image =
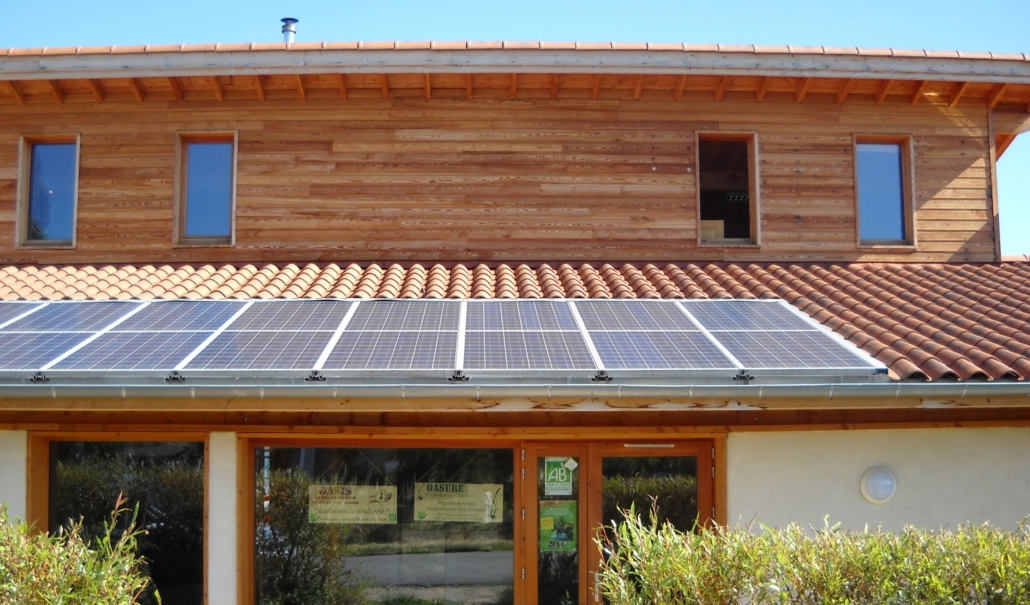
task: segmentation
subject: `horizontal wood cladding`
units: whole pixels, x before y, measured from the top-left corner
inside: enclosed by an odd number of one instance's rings
[[[332,98],[233,100],[228,82],[225,101],[5,105],[0,110],[0,261],[14,263],[353,261],[357,260],[485,262],[605,260],[645,261],[728,260],[810,261],[816,260],[995,261],[993,217],[990,206],[987,107],[926,101],[915,105],[894,95],[877,105],[873,92],[856,86],[846,104],[837,104],[837,95],[813,89],[803,102],[774,88],[758,103],[752,93],[734,92],[732,82],[720,103],[706,93],[686,91],[678,102],[650,90],[637,101],[633,90],[605,92],[610,98],[550,99],[548,90],[522,90],[514,101],[487,89],[475,98]],[[761,247],[697,248],[695,131],[758,132]],[[176,132],[239,132],[236,245],[232,247],[175,247],[173,233]],[[81,134],[77,240],[76,250],[17,249],[14,237],[20,136],[67,133]],[[911,136],[914,153],[917,250],[857,248],[852,143],[855,134]]]

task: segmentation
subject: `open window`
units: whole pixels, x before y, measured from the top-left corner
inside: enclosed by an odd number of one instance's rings
[[[915,245],[911,149],[910,141],[906,138],[855,137],[855,172],[858,243],[859,247],[891,246],[890,247]]]
[[[78,158],[78,137],[73,135],[64,137],[27,138],[22,141],[18,223],[18,244],[28,247],[74,248],[77,205]]]
[[[236,160],[236,137],[235,133],[213,134],[205,133],[193,135],[180,134],[178,159],[176,243],[180,245],[229,245],[234,244]]]
[[[757,138],[755,134],[699,133],[697,142],[698,170],[698,206],[700,221],[699,244],[711,246],[738,245],[755,245],[760,243],[758,214],[757,159]]]

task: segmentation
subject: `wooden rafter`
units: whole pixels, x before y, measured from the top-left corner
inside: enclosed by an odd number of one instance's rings
[[[849,77],[845,82],[840,91],[838,92],[837,101],[838,104],[843,104],[850,92],[855,82],[855,79]]]
[[[722,76],[717,87],[715,94],[715,100],[720,102],[723,98],[729,81],[729,76]]]
[[[813,78],[809,77],[805,77],[801,82],[799,89],[798,88],[796,99],[799,104],[804,101],[812,84]]]
[[[968,88],[970,84],[969,82],[962,82],[959,87],[957,91],[953,94],[949,102],[950,107],[955,107],[959,102],[964,95]]]
[[[345,76],[342,74],[336,74],[338,89],[341,99],[346,100],[348,94]]]
[[[465,75],[466,91],[466,99],[473,99],[473,74],[469,73]]]
[[[551,81],[551,99],[556,100],[558,96],[559,84],[559,74],[553,74]]]
[[[304,100],[306,99],[306,91],[304,83],[301,75],[296,73],[295,79],[298,97],[299,99]]]
[[[23,94],[14,81],[4,80],[3,82],[5,83],[8,90],[11,94],[16,100],[18,104],[23,105],[25,104],[25,100]]]
[[[926,90],[930,83],[930,82],[925,80],[921,81],[918,87],[911,100],[911,105],[916,106],[923,97]]]
[[[1000,157],[1016,138],[1017,135],[1013,134],[1008,135],[1001,135],[998,137],[1000,140],[996,142],[996,156]]]
[[[172,93],[174,97],[177,101],[182,102],[184,98],[184,95],[182,87],[176,77],[168,77],[167,80]]]
[[[383,99],[389,99],[390,94],[389,89],[388,79],[386,74],[381,74],[381,87],[382,95]]]
[[[139,83],[136,78],[130,78],[128,79],[130,90],[137,102],[143,102],[144,98],[142,89]],[[218,98],[221,100],[221,97]]]
[[[99,103],[103,102],[104,98],[104,92],[100,85],[99,81],[94,79],[87,79],[87,83],[93,96],[95,101]]]
[[[644,79],[644,75],[639,75],[637,78],[634,90],[634,100],[639,100],[642,93]]]
[[[224,91],[219,81],[218,80],[217,76],[212,76],[210,80],[217,100],[220,101],[224,101]]]
[[[592,99],[596,100],[599,99],[602,74],[595,74],[593,82]]]
[[[514,99],[516,95],[517,89],[517,73],[512,73],[510,77],[509,99]]]
[[[265,91],[261,77],[262,76],[256,75],[252,78],[254,89],[258,99],[262,101],[266,99]]]
[[[764,99],[767,93],[771,78],[768,76],[764,76],[756,95],[757,102],[762,102]]]
[[[878,105],[882,104],[888,95],[893,84],[895,80],[889,79],[882,84],[880,89],[877,94],[876,100],[876,104]]]
[[[430,76],[427,72],[424,76],[424,94],[426,99],[431,99],[432,95]]]
[[[1004,83],[995,87],[990,96],[988,100],[988,108],[994,108],[998,104],[1001,98],[1006,91],[1009,85],[1008,83]]]
[[[59,104],[63,104],[64,100],[64,93],[56,80],[45,80],[49,87],[51,93]]]
[[[679,78],[675,91],[674,96],[674,100],[678,101],[681,100],[683,92],[687,82],[687,76],[682,74]]]

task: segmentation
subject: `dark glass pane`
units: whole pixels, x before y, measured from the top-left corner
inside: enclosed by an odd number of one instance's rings
[[[513,514],[513,451],[504,449],[289,448],[269,447],[255,449],[255,592],[258,605],[344,605],[368,603],[426,605],[469,603],[512,604],[514,585]]]
[[[538,461],[538,600],[538,604],[573,605],[579,604],[579,581],[578,532],[580,511],[578,495],[579,459],[575,457],[540,457]]]
[[[127,499],[129,508],[139,505],[137,524],[148,533],[139,537],[139,553],[147,562],[145,568],[152,581],[150,591],[141,598],[141,605],[155,605],[157,601],[152,590],[157,589],[165,605],[201,605],[203,598],[204,443],[52,442],[50,449],[50,479],[49,528],[51,532],[82,517],[85,538],[89,541],[102,534],[104,521],[108,521],[120,493]],[[124,515],[122,520],[126,525],[129,520]]]
[[[750,191],[748,140],[701,139],[699,141],[698,152],[700,199],[701,207],[700,226],[703,240],[734,239],[751,239]]]
[[[233,144],[229,142],[191,142],[187,144],[186,207],[185,237],[217,237],[228,238],[231,234],[231,217],[233,154]]]
[[[31,166],[27,234],[27,240],[43,242],[71,242],[73,235],[76,147],[75,143],[37,143],[31,145]]]
[[[636,457],[604,458],[602,464],[602,504],[603,522],[606,527],[623,520],[623,511],[632,508],[649,523],[652,517],[652,505],[657,504],[659,524],[668,521],[683,532],[694,529],[698,516],[697,487],[697,457],[664,457]]]
[[[904,213],[904,199],[902,157],[902,147],[898,144],[858,144],[857,149],[857,168],[860,226],[860,239],[866,241],[902,241],[906,240]]]

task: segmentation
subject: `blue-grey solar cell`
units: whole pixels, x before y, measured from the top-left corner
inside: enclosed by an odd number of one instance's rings
[[[0,324],[10,321],[16,317],[41,306],[37,303],[7,302],[0,302]]]
[[[78,333],[0,333],[0,370],[18,370],[39,369],[83,341],[89,338],[90,334]]]
[[[459,323],[460,301],[385,300],[361,302],[345,331],[370,331],[393,330],[420,331],[456,331]]]
[[[55,365],[52,369],[107,370],[172,370],[212,333],[210,332],[192,332],[108,332]]]
[[[311,369],[332,337],[332,332],[300,331],[273,332],[245,331],[247,332],[224,332],[217,337],[196,356],[185,368],[190,369],[296,370]]]
[[[698,370],[735,369],[733,364],[702,332],[649,332],[645,331],[627,332],[612,331],[591,333],[591,337],[600,358],[606,369],[653,370]]]
[[[467,309],[466,330],[475,331],[487,330],[494,331],[549,331],[554,330],[577,331],[578,327],[566,301],[557,301],[469,301]]]
[[[672,301],[610,300],[588,300],[574,303],[588,331],[680,330],[694,331],[698,329]]]
[[[682,302],[684,306],[707,330],[733,330],[756,331],[779,330],[815,330],[819,328],[796,315],[779,303],[773,302],[736,300],[707,301],[691,300]]]
[[[164,302],[153,302],[145,308],[114,328],[113,332],[170,331],[214,331],[222,325],[246,303],[236,301],[168,301]]]
[[[136,308],[141,303],[94,301],[85,301],[81,302],[68,302],[52,303],[45,308],[11,324],[1,330],[4,332],[91,332],[100,330]]]
[[[487,331],[487,332],[466,332],[464,366],[468,370],[592,370],[596,369],[586,344],[579,332],[539,332]]]
[[[272,301],[257,301],[229,326],[229,331],[327,331],[332,332],[336,330],[352,304],[350,301],[334,301],[328,300],[310,301],[290,300],[292,301],[276,300]]]
[[[819,331],[782,331],[764,332],[718,331],[712,335],[748,369],[781,369],[846,368],[869,369],[871,365],[850,351],[835,339]]]
[[[407,331],[353,332],[345,331],[325,362],[323,369],[356,370],[449,370],[455,367],[457,333],[452,331],[433,331],[417,332]]]

